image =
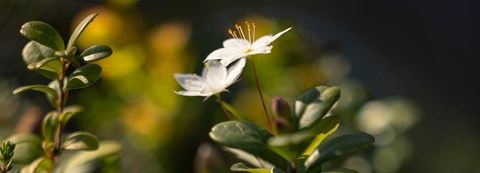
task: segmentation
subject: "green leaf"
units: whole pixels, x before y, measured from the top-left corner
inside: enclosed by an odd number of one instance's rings
[[[51,172],[54,168],[54,163],[52,163],[52,161],[44,157],[41,157],[37,159],[28,166],[23,168],[21,171],[21,173],[47,173]]]
[[[309,156],[305,162],[305,166],[306,166],[308,170],[316,169],[316,167],[320,167],[322,163],[336,159],[348,156],[356,153],[370,146],[374,142],[374,138],[370,135],[365,133],[358,133],[354,134],[350,134],[338,137],[326,142],[322,144]]]
[[[250,122],[229,121],[227,122],[223,122],[218,124],[213,127],[209,134],[210,138],[214,141],[218,143],[227,147],[236,148],[252,154],[257,156],[285,170],[286,170],[287,166],[287,161],[279,155],[268,148],[266,144],[267,140],[273,136],[268,131]]]
[[[59,33],[51,26],[49,24],[39,21],[31,21],[26,23],[21,27],[20,32],[23,36],[29,39],[37,42],[52,49],[57,50],[63,50],[65,49],[63,40]]]
[[[105,58],[111,55],[112,53],[112,49],[109,47],[105,45],[95,45],[88,48],[79,55],[78,58],[82,63],[85,62],[90,62],[100,60]]]
[[[82,165],[91,161],[97,160],[106,157],[114,155],[119,153],[120,149],[120,145],[116,142],[112,141],[101,141],[99,145],[98,149],[94,151],[83,152],[79,152],[68,159],[63,165],[60,172],[64,172],[65,173],[72,169]]]
[[[94,150],[98,148],[98,141],[96,137],[92,134],[87,132],[75,132],[65,137],[61,147],[62,149],[71,150]]]
[[[321,120],[313,127],[309,130],[314,134],[318,134],[317,135],[304,152],[303,155],[311,155],[314,150],[319,146],[326,137],[336,131],[336,130],[339,126],[340,122],[340,117],[338,116],[327,116],[329,117],[325,117]]]
[[[58,113],[54,111],[50,111],[52,112],[46,113],[48,114],[44,117],[42,125],[42,133],[44,140],[50,142],[54,142],[55,137],[57,129],[58,121]]]
[[[90,23],[91,23],[98,14],[99,13],[96,13],[92,14],[83,19],[77,26],[76,28],[71,35],[69,39],[67,47],[73,47],[75,43],[81,34],[89,24]]]
[[[22,51],[22,55],[24,62],[28,65],[34,63],[36,63],[46,58],[51,57],[54,55],[55,50],[52,49],[48,47],[42,45],[34,41],[29,41],[24,47]]]
[[[32,63],[27,66],[28,69],[36,72],[48,78],[53,79],[58,79],[59,74],[62,70],[62,63],[58,58],[50,57],[51,58],[46,58],[36,63]]]
[[[326,115],[338,99],[340,95],[340,91],[338,87],[320,86],[308,90],[300,96],[300,98],[296,101],[295,106],[295,114],[299,120],[299,129],[307,128],[311,126]]]
[[[244,171],[242,172],[259,173],[270,173],[272,172],[268,169],[260,168],[251,168],[242,163],[237,163],[233,165],[232,165],[230,169],[232,171],[239,172]]]
[[[282,156],[286,159],[290,161],[292,161],[296,160],[299,155],[303,152],[310,142],[315,136],[315,135],[307,131],[302,131],[294,133],[282,135],[278,136],[272,137],[268,140],[268,146],[274,151]]]
[[[101,67],[99,65],[95,64],[87,64],[75,70],[68,78],[68,82],[66,86],[66,89],[72,90],[73,89],[78,89],[87,87],[91,85],[97,80],[99,79],[101,71]]]
[[[64,126],[65,126],[72,117],[80,112],[84,111],[82,110],[84,109],[80,106],[69,106],[64,108],[62,114],[60,116],[60,121],[63,127]]]
[[[32,143],[36,144],[41,145],[42,141],[42,139],[36,135],[32,134],[24,134],[20,133],[18,134],[14,134],[6,139],[11,142],[16,144],[27,143]]]
[[[26,142],[25,143],[21,143],[17,144],[14,151],[13,162],[15,163],[24,164],[28,164],[35,160],[36,159],[44,155],[44,152],[42,148],[41,144]]]
[[[13,162],[18,163],[24,164],[28,164],[44,154],[41,144],[42,144],[42,139],[36,135],[32,134],[15,134],[6,139],[16,144],[16,146],[14,151]]]
[[[57,92],[53,89],[47,86],[41,85],[29,85],[31,86],[26,86],[20,87],[14,90],[13,93],[14,94],[16,94],[30,90],[39,91],[44,93],[50,98],[58,98],[58,96]]]

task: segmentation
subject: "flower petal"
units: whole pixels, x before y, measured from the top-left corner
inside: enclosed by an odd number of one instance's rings
[[[251,52],[250,52],[246,55],[250,56],[248,55],[261,54],[266,54],[270,53],[273,46],[266,46],[262,47],[255,49]]]
[[[209,60],[211,61],[207,61],[202,73],[203,79],[204,79],[208,89],[213,92],[215,93],[223,91],[225,89],[224,82],[227,76],[227,68],[215,60]]]
[[[189,91],[174,91],[176,94],[186,96],[202,96],[207,97],[212,95],[215,93],[204,93]]]
[[[244,39],[235,38],[231,38],[229,39],[228,39],[223,42],[223,46],[226,48],[244,49],[245,50],[249,48],[250,48],[251,44],[248,40]]]
[[[272,35],[268,35],[261,37],[254,42],[251,47],[254,49],[260,48],[266,46],[267,46],[272,42],[285,33],[291,29],[291,27],[290,27],[278,33],[273,36]]]
[[[245,67],[246,62],[246,58],[242,58],[240,59],[228,69],[228,72],[227,77],[225,81],[225,88],[226,88],[232,84],[236,82],[242,72],[244,67]]]
[[[237,59],[245,55],[244,54],[242,51],[242,50],[231,48],[222,48],[218,49],[209,54],[205,60],[203,61],[205,62],[208,60],[216,60],[221,59],[219,60],[230,59],[234,59],[232,62]],[[227,64],[221,63],[224,65],[229,65]],[[232,60],[227,60],[230,61]]]
[[[199,77],[194,74],[181,74],[175,73],[174,76],[177,81],[182,87],[188,91],[195,92],[199,92],[203,90],[206,86],[205,82]]]

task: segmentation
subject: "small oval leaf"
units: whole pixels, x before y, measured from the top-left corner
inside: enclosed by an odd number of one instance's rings
[[[80,60],[80,62],[90,62],[100,60],[109,56],[112,54],[112,49],[109,47],[105,45],[95,45],[88,48],[80,54],[79,58]]]
[[[44,93],[49,97],[54,98],[58,98],[58,96],[57,92],[53,89],[47,86],[41,85],[29,85],[31,86],[26,86],[20,87],[14,90],[13,93],[13,94],[17,94],[25,91],[32,90],[39,91]]]
[[[101,68],[99,65],[95,64],[87,64],[75,70],[68,78],[68,82],[66,86],[66,89],[78,89],[87,87],[91,85],[100,78]]]
[[[98,147],[98,141],[96,137],[92,134],[87,132],[76,132],[67,136],[63,142],[62,143],[62,149],[71,150],[96,150]]]
[[[93,13],[95,14],[91,14],[83,19],[77,26],[71,35],[69,39],[67,47],[73,47],[75,43],[81,34],[89,24],[90,23],[91,23],[98,14],[99,13]]]
[[[21,170],[22,173],[46,173],[51,172],[54,168],[54,164],[51,160],[44,157],[40,157],[34,161],[29,165]]]
[[[42,140],[39,136],[32,134],[25,134],[19,133],[21,134],[15,134],[7,138],[9,139],[6,139],[16,144],[27,143],[31,143],[36,144],[40,146],[42,142]]]
[[[42,134],[44,138],[45,141],[52,142],[55,140],[56,133],[57,129],[58,121],[58,113],[54,111],[50,111],[52,112],[46,113],[48,114],[44,117],[42,125]]]
[[[313,133],[317,135],[304,152],[303,155],[311,155],[311,154],[314,150],[314,149],[318,147],[326,137],[336,131],[340,124],[340,117],[338,116],[327,116],[329,117],[324,117],[319,123],[315,124],[316,125],[309,130]]]
[[[273,137],[268,140],[268,146],[274,151],[285,158],[286,159],[292,161],[296,160],[299,155],[303,152],[310,142],[315,136],[315,135],[307,131],[301,131],[296,133],[286,134],[282,135]]]
[[[374,138],[370,135],[365,133],[357,133],[355,134],[350,134],[337,137],[320,145],[307,159],[304,164],[307,170],[316,169],[321,166],[322,163],[340,158],[354,154],[370,146],[374,142]]]
[[[64,108],[62,114],[60,116],[60,121],[63,127],[64,126],[65,126],[72,117],[78,113],[83,111],[83,108],[80,106],[69,106]]]
[[[308,90],[300,96],[300,98],[296,101],[295,106],[295,114],[299,122],[299,129],[307,128],[311,126],[319,120],[321,120],[328,112],[336,102],[340,96],[340,91],[338,87],[332,86],[334,87],[324,86],[318,86]]]
[[[271,173],[271,170],[263,168],[251,168],[242,163],[237,163],[233,165],[232,165],[230,169],[232,171],[237,172],[241,172],[258,173]]]
[[[58,58],[50,57],[51,58],[46,58],[36,63],[29,64],[27,68],[30,70],[34,71],[50,79],[58,79],[59,73],[61,72],[62,68],[62,64],[60,60]]]
[[[24,47],[22,51],[22,55],[24,62],[28,65],[34,63],[36,63],[46,58],[51,57],[54,55],[55,50],[52,49],[48,47],[42,45],[34,41],[29,41]]]
[[[59,33],[50,25],[46,23],[39,21],[31,21],[26,23],[21,27],[20,32],[22,35],[29,39],[37,42],[52,49],[57,50],[63,50],[65,49],[63,40]]]
[[[286,170],[287,166],[287,161],[281,157],[281,156],[269,149],[266,143],[269,138],[273,136],[266,130],[250,122],[229,121],[227,122],[223,122],[216,125],[212,128],[209,134],[210,138],[214,141],[218,143],[227,147],[235,148],[240,149],[247,152],[257,156],[285,170]]]
[[[117,154],[120,150],[121,146],[117,142],[109,141],[101,141],[99,145],[98,149],[94,151],[84,152],[79,152],[74,155],[66,160],[64,166],[62,167],[60,172],[67,172],[71,169],[75,168],[91,161],[99,159]]]

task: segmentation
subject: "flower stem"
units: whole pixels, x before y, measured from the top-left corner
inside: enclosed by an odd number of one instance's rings
[[[214,95],[218,98],[218,101],[222,108],[224,112],[227,116],[230,121],[234,120],[233,119],[231,115],[227,109],[225,107],[223,103],[223,99],[222,101],[221,97],[219,93]]]
[[[264,99],[259,83],[258,77],[255,66],[254,62],[252,58],[250,58],[250,62],[251,61],[254,74],[256,83],[256,86],[259,93],[262,104],[266,117],[268,125],[270,131],[273,132],[273,129],[269,114],[268,115],[268,111],[267,111]]]

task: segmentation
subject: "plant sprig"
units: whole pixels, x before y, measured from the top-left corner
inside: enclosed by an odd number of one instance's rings
[[[78,48],[74,45],[82,33],[98,14],[96,13],[88,16],[79,24],[71,35],[66,46],[61,35],[50,25],[40,21],[31,21],[26,23],[21,27],[20,32],[23,36],[31,40],[25,46],[22,52],[23,61],[27,64],[28,69],[52,80],[48,85],[32,85],[20,87],[12,92],[15,94],[31,90],[38,91],[45,93],[49,102],[55,110],[50,112],[43,118],[41,130],[42,134],[41,140],[36,140],[36,136],[26,135],[15,135],[11,138],[19,144],[29,144],[23,147],[40,147],[44,154],[40,155],[32,153],[30,158],[25,161],[30,165],[21,170],[28,172],[40,172],[42,171],[53,172],[58,165],[56,158],[61,155],[63,151],[68,150],[79,151],[96,150],[102,144],[98,142],[96,136],[88,132],[79,131],[64,136],[63,130],[70,119],[83,110],[78,106],[66,106],[66,104],[70,90],[80,89],[90,86],[99,79],[102,69],[99,65],[90,63],[91,62],[105,58],[112,54],[112,49],[108,46],[99,44],[91,46],[79,54],[77,54]],[[107,155],[118,152],[118,147],[113,147],[117,149],[107,151]],[[104,153],[90,159],[96,159],[106,155]],[[69,73],[71,68],[73,68],[73,72]]]

